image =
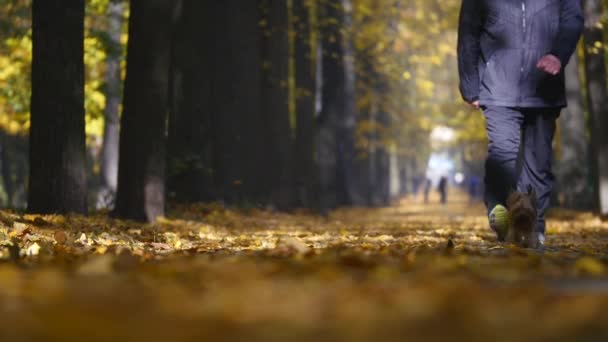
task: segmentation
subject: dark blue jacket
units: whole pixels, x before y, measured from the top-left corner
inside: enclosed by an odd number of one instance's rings
[[[563,72],[554,76],[537,69],[536,65],[544,55],[553,54],[561,60],[563,70],[575,49],[583,28],[583,17],[580,0],[463,0],[460,16],[458,46],[458,54],[460,81],[460,90],[463,98],[469,102],[479,100],[481,105],[489,105],[511,107],[564,107],[566,103]]]

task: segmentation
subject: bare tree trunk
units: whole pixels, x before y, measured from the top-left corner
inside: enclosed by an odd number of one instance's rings
[[[210,37],[217,34],[214,30],[212,16],[217,15],[213,11],[213,5],[206,1],[194,0],[184,0],[180,18],[176,30],[171,71],[171,109],[168,134],[168,161],[167,176],[168,198],[180,202],[196,202],[214,200],[216,192],[213,185],[213,168],[211,122],[211,111],[208,105],[210,100],[210,57],[213,51],[209,51],[212,46]]]
[[[316,182],[316,169],[314,159],[315,114],[316,96],[316,56],[312,39],[313,29],[311,20],[312,10],[306,1],[296,0],[294,4],[294,23],[296,36],[294,52],[295,56],[296,110],[295,166],[295,174],[296,188],[298,195],[298,204],[309,208],[316,199],[314,187]]]
[[[105,84],[106,105],[104,113],[104,123],[103,142],[101,154],[101,183],[97,199],[97,209],[105,208],[113,209],[117,189],[118,171],[118,158],[120,127],[119,110],[121,98],[121,70],[120,66],[122,57],[121,38],[124,9],[124,2],[120,1],[110,1],[108,7],[108,38],[106,66]]]
[[[386,130],[382,128],[387,127],[389,123],[388,119],[388,115],[385,111],[382,104],[377,119],[376,138],[376,151],[375,160],[377,173],[376,176],[376,187],[374,188],[375,198],[375,204],[381,206],[389,205],[391,200],[391,186],[392,182],[391,178],[393,163],[391,153],[388,146],[384,143],[385,139],[384,135]]]
[[[590,125],[592,140],[592,153],[594,164],[594,179],[596,192],[597,208],[601,215],[608,215],[608,133],[608,91],[606,81],[605,51],[603,45],[603,29],[601,24],[602,6],[601,0],[584,0],[585,22],[584,36],[585,48],[585,65],[589,111],[590,115]],[[595,44],[599,42],[600,48]]]
[[[177,5],[174,0],[132,0],[129,24],[129,37],[127,61],[127,72],[124,97],[124,110],[121,121],[118,190],[115,213],[118,217],[144,221],[154,221],[158,217],[164,215],[165,197],[165,158],[166,124],[168,109],[169,71],[173,30],[174,13]]]
[[[30,141],[30,172],[28,194],[28,211],[35,213],[87,213],[87,194],[85,144],[84,93],[84,63],[83,59],[84,37],[84,0],[34,0],[32,8],[32,35],[33,49]]]
[[[0,132],[1,146],[1,168],[4,190],[6,194],[7,198],[6,207],[13,208],[14,189],[14,185],[12,167],[12,158],[10,149],[9,136],[4,132]]]
[[[214,7],[210,21],[214,25],[210,45],[210,66],[207,80],[210,97],[209,106],[213,128],[212,132],[214,167],[214,183],[218,191],[219,198],[229,203],[255,202],[268,191],[263,173],[265,167],[275,167],[266,163],[265,136],[262,132],[266,129],[261,113],[262,105],[260,88],[262,84],[261,75],[261,36],[259,28],[260,15],[257,1],[224,0],[220,1],[209,1]]]
[[[561,157],[558,164],[558,168],[559,185],[560,191],[564,197],[564,205],[571,208],[584,208],[589,206],[593,203],[585,203],[585,199],[589,198],[587,187],[587,178],[589,173],[588,162],[588,142],[586,138],[586,124],[582,91],[582,84],[579,73],[579,58],[575,52],[565,70],[566,84],[566,90],[568,102],[568,108],[562,115],[558,121],[560,127],[561,149]]]
[[[264,69],[262,93],[264,104],[262,114],[266,116],[266,120],[269,139],[267,149],[270,165],[267,165],[266,174],[269,180],[270,192],[270,202],[277,207],[285,209],[293,206],[293,182],[291,162],[293,149],[293,144],[289,116],[288,62],[289,58],[288,17],[288,8],[286,0],[280,1],[268,1],[265,16],[268,25],[264,37]]]
[[[326,2],[323,7],[323,40],[323,86],[321,119],[324,125],[329,125],[333,130],[332,134],[328,132],[324,134],[326,140],[321,142],[327,147],[333,145],[334,149],[333,154],[335,165],[330,160],[324,167],[334,169],[333,178],[328,168],[322,173],[324,180],[324,192],[335,191],[335,200],[337,205],[352,205],[355,190],[354,169],[353,161],[354,157],[354,132],[356,120],[355,115],[354,92],[354,60],[352,44],[349,35],[352,22],[351,18],[352,10],[350,0],[335,0]],[[326,158],[332,158],[332,152],[325,148],[327,153]]]

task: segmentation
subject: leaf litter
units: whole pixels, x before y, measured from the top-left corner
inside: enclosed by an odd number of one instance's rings
[[[0,212],[0,300],[0,340],[158,340],[185,341],[209,338],[232,340],[287,340],[364,341],[382,338],[405,340],[540,340],[605,339],[608,335],[605,309],[608,305],[608,223],[590,214],[557,210],[549,218],[547,246],[542,252],[497,243],[488,228],[480,205],[470,205],[463,198],[445,207],[408,200],[386,209],[340,209],[323,218],[306,212],[287,214],[255,209],[233,211],[212,203],[176,207],[155,225],[116,220],[100,214],[88,217],[23,215],[10,212]]]

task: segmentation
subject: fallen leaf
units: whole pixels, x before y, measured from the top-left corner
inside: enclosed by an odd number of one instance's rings
[[[31,233],[32,232],[31,228],[24,223],[19,222],[15,222],[13,225],[13,230],[8,233],[9,237],[16,237],[21,238],[27,234]]]
[[[78,274],[89,276],[95,276],[104,275],[108,274],[112,272],[113,257],[107,254],[103,254],[105,255],[94,256],[90,258],[83,264],[78,268]]]
[[[95,249],[95,253],[98,254],[105,254],[108,250],[108,248],[109,247],[101,245],[103,246],[99,246]]]
[[[451,250],[455,248],[455,245],[452,239],[451,238],[449,239],[448,240],[446,248],[447,250]]]
[[[172,249],[170,245],[166,243],[160,243],[152,242],[154,243],[150,243],[151,247],[155,249],[167,250],[171,250]]]
[[[303,242],[298,239],[291,237],[281,237],[276,244],[276,249],[286,252],[294,252],[298,254],[304,254],[309,251],[309,247]]]
[[[27,228],[27,225],[25,223],[19,222],[14,222],[12,228],[17,231],[21,231]]]
[[[51,224],[45,220],[44,219],[40,217],[36,217],[34,220],[34,224],[38,226],[47,226]]]
[[[140,236],[142,235],[142,230],[140,229],[128,229],[127,232],[128,234]]]
[[[25,255],[28,256],[36,256],[39,254],[41,247],[37,244],[39,243],[34,243],[28,247],[25,252]]]
[[[83,245],[89,245],[89,242],[85,233],[82,233],[80,236],[75,242],[78,242]]]
[[[58,230],[54,232],[54,237],[55,241],[59,244],[63,244],[67,241],[67,237],[64,231],[60,230]]]
[[[604,272],[605,268],[602,262],[594,258],[590,257],[584,257],[576,261],[574,266],[576,271],[579,273],[589,275],[595,275],[593,276],[602,275]]]

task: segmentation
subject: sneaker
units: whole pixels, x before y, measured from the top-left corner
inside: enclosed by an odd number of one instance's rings
[[[537,244],[538,242],[538,247],[540,248],[544,247],[545,241],[545,234],[541,232],[539,232],[538,235],[538,239]]]
[[[509,213],[506,207],[499,204],[494,207],[491,211],[489,215],[489,222],[490,226],[496,233],[499,241],[504,241],[506,237],[509,227]]]

